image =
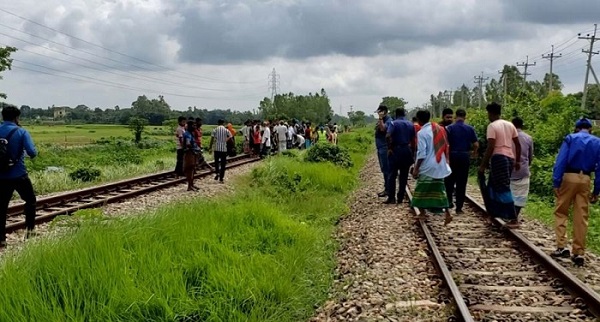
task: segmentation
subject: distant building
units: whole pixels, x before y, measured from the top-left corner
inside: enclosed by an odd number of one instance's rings
[[[67,111],[67,107],[65,106],[61,107],[53,107],[53,117],[55,120],[58,119],[62,119],[66,117]]]

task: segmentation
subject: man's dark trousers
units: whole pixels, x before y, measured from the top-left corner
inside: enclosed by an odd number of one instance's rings
[[[185,152],[183,148],[181,149],[177,149],[176,163],[175,172],[177,176],[184,176],[183,169],[183,160]]]
[[[384,189],[387,190],[388,184],[388,179],[390,171],[388,154],[387,151],[388,151],[387,147],[378,147],[377,150],[378,159],[380,167],[380,169],[383,175],[384,179]]]
[[[451,175],[445,178],[446,191],[448,202],[451,209],[453,206],[453,202],[452,198],[455,191],[456,195],[456,210],[461,210],[464,204],[470,164],[470,157],[469,152],[450,152],[450,166],[452,171]]]
[[[32,184],[28,176],[26,175],[22,177],[14,179],[0,179],[0,220],[3,220],[0,224],[0,241],[5,241],[6,237],[6,232],[7,210],[14,191],[16,190],[19,195],[25,202],[24,211],[26,222],[26,228],[29,230],[33,230],[35,226],[36,206],[36,198]]]
[[[227,152],[223,152],[215,151],[214,153],[215,171],[218,175],[221,182],[224,178],[226,165]]]
[[[405,190],[407,185],[410,167],[413,163],[413,153],[409,146],[406,146],[397,146],[392,149],[393,153],[388,156],[389,169],[389,173],[386,187],[386,191],[388,195],[388,200],[394,200],[394,196],[398,202],[402,202],[405,195]],[[398,178],[399,186],[398,191],[396,196],[396,178]]]

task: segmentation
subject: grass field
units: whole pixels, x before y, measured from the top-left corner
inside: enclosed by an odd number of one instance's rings
[[[340,215],[347,211],[346,199],[358,182],[358,172],[373,146],[371,135],[356,133],[340,134],[340,144],[349,148],[354,166],[348,170],[329,163],[309,163],[296,153],[268,159],[249,175],[231,184],[237,187],[235,192],[212,200],[191,200],[167,206],[153,213],[119,219],[109,219],[85,210],[89,218],[63,238],[28,243],[21,252],[6,254],[0,266],[0,283],[3,287],[0,297],[0,321],[278,321],[302,321],[311,316],[315,307],[325,300],[333,279],[335,244],[330,237]]]

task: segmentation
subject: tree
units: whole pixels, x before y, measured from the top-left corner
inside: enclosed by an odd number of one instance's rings
[[[129,123],[129,128],[134,135],[134,140],[136,144],[140,143],[142,138],[142,134],[148,122],[146,119],[139,117],[134,116],[130,118]]]
[[[11,59],[10,58],[11,53],[16,52],[17,49],[13,47],[7,47],[9,46],[5,47],[0,47],[0,72],[2,72],[8,69],[9,70],[11,69],[13,60]],[[0,93],[0,97],[6,99],[7,95],[4,93]],[[2,78],[2,76],[0,76],[0,81]]]
[[[543,90],[543,97],[544,97],[548,96],[549,92],[548,91],[550,88],[550,79],[552,79],[552,86],[551,91],[556,91],[560,92],[564,86],[563,85],[558,75],[553,73],[551,78],[551,73],[546,73],[542,82]]]
[[[171,111],[169,104],[165,101],[163,96],[159,95],[158,99],[154,99],[150,100],[144,95],[138,97],[136,101],[132,103],[131,111],[138,117],[144,118],[148,121],[150,125],[161,125],[164,120],[169,118]]]
[[[365,125],[365,113],[362,111],[351,111],[353,112],[348,112],[348,116],[352,125],[356,127]]]
[[[400,98],[392,96],[387,96],[382,98],[382,103],[381,101],[380,105],[386,105],[391,112],[397,108],[404,108],[408,103],[407,101],[402,98]]]

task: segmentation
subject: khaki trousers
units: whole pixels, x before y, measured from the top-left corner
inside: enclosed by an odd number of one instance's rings
[[[586,237],[588,227],[590,186],[591,180],[589,176],[579,173],[564,173],[562,184],[559,189],[559,196],[556,203],[555,214],[555,230],[558,248],[565,248],[567,241],[567,233],[566,229],[569,215],[569,208],[573,203],[573,242],[572,253],[578,255],[583,255],[585,251]]]

